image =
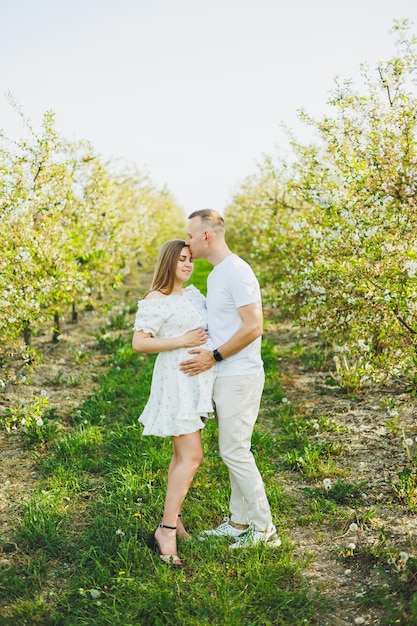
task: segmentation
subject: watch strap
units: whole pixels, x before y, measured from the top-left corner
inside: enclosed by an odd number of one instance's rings
[[[216,349],[214,350],[213,351],[213,356],[216,361],[219,362],[223,360],[223,358],[219,351]]]

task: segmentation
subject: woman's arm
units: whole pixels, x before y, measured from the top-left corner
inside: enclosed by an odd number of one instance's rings
[[[135,331],[132,340],[132,347],[135,352],[142,353],[153,354],[183,348],[196,347],[205,344],[208,339],[208,335],[207,331],[201,328],[197,328],[189,331],[181,336],[169,338],[154,338],[151,333],[147,333],[142,330]]]

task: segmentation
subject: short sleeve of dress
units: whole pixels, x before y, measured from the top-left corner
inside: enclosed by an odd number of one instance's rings
[[[138,309],[136,315],[133,329],[136,331],[142,330],[146,333],[151,333],[154,337],[157,336],[162,325],[166,318],[166,303],[165,299],[154,299],[150,300],[140,300],[138,303]]]

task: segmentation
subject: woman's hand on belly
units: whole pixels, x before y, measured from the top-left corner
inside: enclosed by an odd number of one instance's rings
[[[207,342],[209,337],[208,333],[205,329],[201,328],[197,328],[189,331],[182,336],[183,341],[183,345],[180,347],[186,348],[190,348],[197,347],[203,345]]]

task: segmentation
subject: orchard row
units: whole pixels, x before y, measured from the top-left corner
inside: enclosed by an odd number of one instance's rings
[[[47,325],[55,324],[55,336],[59,331],[59,318],[70,310],[75,318],[78,309],[94,306],[105,292],[120,285],[133,264],[149,262],[162,241],[176,234],[184,223],[184,214],[167,191],[156,189],[147,176],[133,169],[117,167],[115,163],[104,163],[87,143],[71,143],[61,138],[55,130],[53,113],[44,115],[41,131],[35,132],[27,121],[25,137],[17,142],[0,135],[0,237],[1,249],[0,296],[0,356],[17,349],[24,358],[30,358],[30,336]]]
[[[266,158],[255,175],[245,181],[226,213],[230,239],[235,250],[250,260],[261,280],[267,301],[288,313],[303,329],[315,332],[332,349],[339,376],[346,387],[354,389],[372,379],[384,380],[387,375],[407,380],[410,389],[415,393],[417,386],[417,116],[417,61],[416,38],[411,35],[408,21],[394,22],[393,32],[396,40],[395,57],[375,68],[361,67],[363,85],[359,89],[349,81],[337,83],[328,104],[330,113],[317,121],[301,111],[300,118],[315,132],[315,139],[303,146],[290,134],[294,157],[286,162]]]

